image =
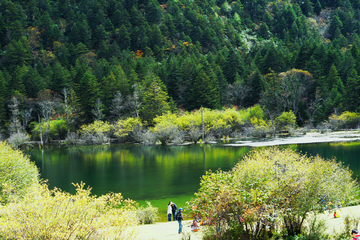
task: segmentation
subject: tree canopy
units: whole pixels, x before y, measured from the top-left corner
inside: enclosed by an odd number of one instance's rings
[[[299,126],[309,122],[316,124],[328,118],[331,114],[346,111],[359,111],[358,104],[359,94],[356,74],[360,71],[359,35],[360,5],[356,2],[313,0],[291,3],[266,0],[262,1],[173,1],[141,0],[137,1],[113,0],[82,1],[76,0],[18,1],[6,0],[0,3],[0,112],[0,123],[2,131],[6,133],[8,128],[5,120],[10,118],[9,100],[13,95],[21,98],[20,112],[33,105],[40,91],[48,89],[60,95],[64,88],[71,89],[77,102],[77,108],[73,126],[77,128],[93,119],[92,111],[98,98],[103,105],[105,119],[112,119],[111,108],[116,92],[120,92],[125,99],[132,98],[136,84],[138,100],[142,107],[138,109],[143,121],[152,124],[145,109],[156,109],[157,100],[152,102],[148,89],[153,78],[163,91],[163,104],[165,110],[179,108],[191,111],[202,106],[218,110],[226,106],[250,107],[260,103],[266,108],[270,105],[261,98],[276,88],[284,92],[284,86],[289,97],[281,106],[283,111],[293,111]],[[282,79],[273,86],[266,84],[269,73]],[[314,114],[309,114],[309,108],[315,101],[318,105]],[[38,120],[38,109],[32,107],[32,120]],[[303,74],[281,77],[293,69]],[[311,86],[306,85],[304,76],[311,76]],[[292,80],[304,87],[294,87]],[[63,110],[57,110],[56,114],[63,115]],[[234,85],[238,94],[234,98]],[[165,113],[157,110],[155,114]]]

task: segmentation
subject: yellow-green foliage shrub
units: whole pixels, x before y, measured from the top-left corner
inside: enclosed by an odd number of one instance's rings
[[[113,125],[112,125],[107,122],[104,122],[98,120],[90,124],[81,126],[80,130],[78,131],[80,134],[80,140],[82,143],[89,144],[101,144],[109,142],[109,138],[112,134],[114,129]]]
[[[90,124],[81,126],[80,130],[79,130],[81,134],[91,134],[93,135],[101,133],[106,135],[108,136],[112,133],[113,129],[113,126],[107,122],[102,122],[104,121],[97,120]]]
[[[259,105],[255,105],[255,106],[245,109],[239,111],[240,117],[240,118],[244,123],[248,123],[255,118],[256,119],[263,120],[264,118],[264,113],[262,109]]]
[[[341,114],[342,115],[336,116],[338,115],[332,114],[329,118],[329,119],[331,126],[334,130],[343,129],[353,129],[358,127],[360,123],[360,114],[358,113],[346,111]]]
[[[239,130],[244,123],[241,118],[239,112],[235,109],[231,108],[223,110],[213,110],[204,108],[203,111],[204,129],[206,134],[214,134],[220,136],[227,134],[231,131]],[[180,131],[189,131],[191,127],[196,127],[200,129],[202,128],[201,110],[197,110],[192,112],[188,112],[184,114],[179,116],[175,114],[169,113],[156,117],[154,120],[157,126],[159,124],[163,125],[166,124],[170,125],[171,124],[177,126]]]
[[[41,126],[42,134],[44,135],[49,123],[50,123],[49,132],[48,131],[48,136],[50,140],[59,140],[64,139],[67,131],[66,125],[66,121],[61,118],[59,118],[55,120],[51,120],[50,122],[44,121],[41,122]],[[40,140],[40,134],[39,123],[35,122],[33,122],[32,138],[35,140]]]
[[[251,134],[252,134],[253,137],[266,137],[266,134],[270,132],[271,128],[271,127],[270,123],[261,118],[259,118],[255,116],[254,116],[250,119],[250,123],[253,129]]]
[[[201,218],[209,220],[213,223],[229,226],[229,228],[221,228],[221,231],[228,231],[239,235],[231,235],[232,239],[268,239],[276,231],[274,224],[282,227],[287,234],[293,236],[302,232],[304,221],[310,213],[320,213],[327,209],[333,209],[340,201],[344,205],[350,204],[357,195],[358,187],[356,180],[352,179],[352,172],[334,159],[326,160],[318,156],[314,157],[308,157],[290,149],[268,148],[253,150],[247,155],[229,172],[209,172],[201,178],[200,188],[191,201],[189,207],[194,215],[198,214]]]
[[[36,187],[20,201],[13,202],[5,206],[0,206],[0,238],[7,239],[136,239],[136,228],[137,224],[135,203],[129,200],[124,200],[120,193],[114,194],[115,193],[108,194],[98,197],[90,194],[90,189],[85,189],[83,184],[77,184],[75,196],[59,190],[60,189],[49,190],[46,184]]]
[[[147,206],[146,207],[144,206],[138,208],[136,212],[137,219],[139,220],[140,224],[152,224],[159,219],[158,212],[158,208],[152,206],[150,202],[146,201]]]
[[[275,124],[277,129],[281,131],[285,131],[291,129],[289,128],[294,128],[296,123],[296,117],[292,111],[288,111],[290,112],[283,112],[280,116],[275,119]]]
[[[32,187],[32,186],[37,184],[38,180],[38,171],[34,163],[30,161],[28,157],[24,156],[22,152],[14,149],[3,141],[0,145],[0,204],[6,204],[12,201],[19,199],[25,195]]]
[[[140,118],[133,118],[131,117],[124,120],[118,120],[115,125],[114,128],[114,135],[119,138],[126,138],[130,135],[135,131],[142,128],[142,124]]]

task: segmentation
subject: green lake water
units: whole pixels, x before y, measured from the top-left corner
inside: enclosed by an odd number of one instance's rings
[[[225,147],[220,144],[209,145],[165,146],[145,146],[133,144],[116,144],[107,146],[58,147],[54,146],[41,150],[36,149],[26,152],[39,168],[42,179],[48,179],[50,187],[57,187],[74,194],[74,188],[71,183],[84,182],[92,188],[92,193],[99,195],[111,192],[121,192],[125,198],[129,198],[137,201],[142,204],[149,200],[153,206],[158,207],[162,220],[166,220],[166,210],[167,204],[170,200],[176,203],[178,207],[183,207],[186,203],[199,188],[200,178],[206,171],[220,169],[229,170],[240,160],[242,155],[252,149],[248,147]],[[290,147],[311,155],[318,154],[326,158],[330,158],[334,156],[354,171],[354,177],[360,176],[360,142],[350,142],[346,143],[332,143],[291,145],[282,147]]]

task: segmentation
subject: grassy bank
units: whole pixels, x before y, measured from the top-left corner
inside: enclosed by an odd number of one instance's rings
[[[179,196],[174,196],[170,198],[160,199],[159,199],[140,200],[136,202],[138,202],[140,206],[145,206],[147,201],[151,203],[151,205],[158,208],[159,217],[158,222],[166,222],[168,221],[167,214],[167,206],[169,202],[170,201],[174,202],[177,206],[178,208],[180,207],[184,208],[186,206],[186,202],[190,200],[193,195],[177,195]],[[185,210],[184,215],[186,218],[186,212]]]

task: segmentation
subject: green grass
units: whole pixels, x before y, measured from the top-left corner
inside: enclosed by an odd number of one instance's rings
[[[186,201],[189,201],[193,195],[178,195],[180,196],[175,196],[171,198],[159,199],[152,199],[136,201],[141,205],[139,206],[146,206],[146,201],[150,202],[152,206],[156,207],[158,208],[159,218],[158,222],[164,222],[168,221],[167,214],[167,208],[169,201],[170,201],[174,202],[177,206],[178,208],[182,207],[182,208],[186,207]],[[184,217],[186,218],[186,210],[184,213]]]

